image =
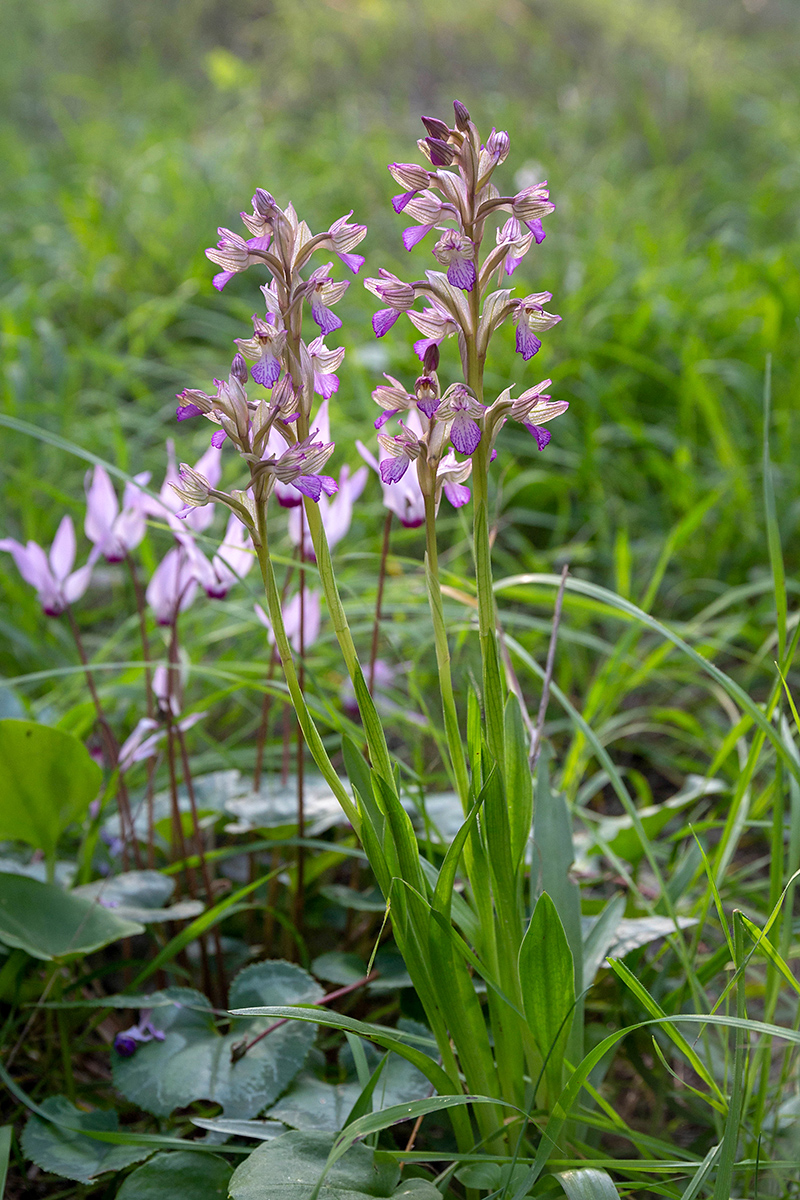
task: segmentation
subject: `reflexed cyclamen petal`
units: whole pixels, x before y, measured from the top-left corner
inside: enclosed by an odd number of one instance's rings
[[[319,501],[322,490],[322,485],[320,477],[312,475],[308,476],[300,476],[292,481],[292,486],[296,489],[316,502]]]
[[[186,404],[188,405],[179,406],[176,410],[176,417],[179,422],[196,416],[202,415],[202,411],[196,404]]]
[[[541,244],[544,240],[546,236],[541,219],[536,218],[525,223],[533,235],[537,244]]]
[[[527,361],[535,355],[540,349],[542,344],[540,339],[525,325],[523,320],[517,325],[516,334],[516,351],[522,355],[524,360]]]
[[[374,426],[376,430],[380,430],[390,419],[398,414],[401,410],[399,408],[392,410],[384,410],[374,422]]]
[[[320,374],[315,371],[314,380],[314,390],[325,399],[329,399],[334,393],[338,391],[340,382],[338,378],[335,374]]]
[[[453,507],[458,508],[468,503],[471,497],[471,492],[469,487],[464,484],[452,483],[444,484],[443,492]]]
[[[403,231],[402,238],[404,247],[409,251],[429,233],[435,227],[432,225],[420,225],[409,227]]]
[[[329,334],[342,326],[342,321],[331,309],[326,306],[316,297],[312,302],[312,317],[321,330],[323,334]]]
[[[211,446],[215,448],[220,448],[227,437],[227,434],[224,429],[219,429],[212,435],[211,442]]]
[[[373,316],[372,321],[373,330],[378,338],[383,337],[399,318],[400,311],[391,309],[380,310]]]
[[[379,470],[381,479],[388,484],[398,482],[406,472],[411,461],[405,455],[400,456],[384,459],[380,464]]]
[[[472,291],[477,280],[476,272],[474,264],[471,260],[453,259],[447,271],[447,279],[454,286],[467,291]]]
[[[452,444],[459,453],[470,455],[475,451],[481,439],[481,432],[478,424],[463,412],[456,415],[451,428],[450,435]]]
[[[221,291],[237,272],[228,271],[224,271],[212,277],[212,285],[216,290]]]
[[[392,205],[396,213],[401,213],[410,200],[418,194],[418,189],[414,189],[402,194],[396,196],[392,198]]]
[[[250,374],[254,381],[267,388],[272,388],[279,378],[281,370],[281,363],[277,357],[270,355],[265,355],[251,367]]]
[[[74,527],[71,517],[66,514],[61,520],[51,547],[49,558],[50,565],[55,579],[61,582],[66,579],[71,570],[74,563],[76,551],[76,541]]]
[[[337,252],[339,258],[354,274],[358,273],[365,260],[364,256],[358,254],[342,252]]]
[[[440,405],[441,401],[437,396],[430,395],[417,400],[417,407],[428,419],[432,419]]]
[[[321,484],[323,492],[329,497],[335,495],[339,490],[338,482],[332,477],[325,475],[321,475],[317,477]]]
[[[543,451],[549,443],[551,439],[551,432],[546,428],[527,422],[523,422],[524,426],[535,439],[539,450]]]

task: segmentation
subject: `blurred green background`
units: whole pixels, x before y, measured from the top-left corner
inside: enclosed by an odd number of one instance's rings
[[[514,354],[512,329],[497,339],[489,386],[529,385],[550,374],[555,395],[572,403],[541,456],[526,435],[505,435],[516,460],[498,463],[497,554],[501,571],[549,567],[563,556],[596,580],[638,597],[671,528],[693,512],[656,603],[661,615],[687,616],[725,590],[768,574],[761,496],[762,392],[766,356],[773,360],[772,450],[779,516],[791,582],[798,567],[798,310],[800,303],[800,116],[796,80],[800,10],[793,0],[120,0],[7,0],[0,11],[3,189],[0,204],[0,347],[4,411],[72,439],[132,472],[149,465],[160,482],[165,436],[174,435],[174,392],[221,375],[259,297],[253,270],[215,294],[203,248],[214,243],[216,225],[234,227],[256,184],[293,203],[316,231],[349,209],[368,226],[366,275],[384,265],[411,279],[431,263],[427,244],[405,254],[385,163],[415,160],[420,112],[449,117],[454,96],[466,103],[481,131],[508,129],[512,151],[498,178],[512,188],[547,176],[558,211],[547,223],[547,238],[513,278],[521,293],[550,288],[561,322],[529,365]],[[403,321],[378,345],[368,324],[375,306],[358,279],[339,308],[347,353],[334,414],[338,461],[353,460],[352,438],[371,435],[371,390],[383,371],[414,378],[413,330]],[[4,429],[2,534],[48,540],[64,510],[81,523],[83,462]],[[15,610],[13,658],[30,667],[40,620],[8,556],[2,556],[0,590]],[[184,427],[178,437],[180,458],[201,453],[208,430]],[[374,479],[361,512],[361,532],[372,536],[381,503]],[[445,383],[456,376],[453,342],[442,360]]]

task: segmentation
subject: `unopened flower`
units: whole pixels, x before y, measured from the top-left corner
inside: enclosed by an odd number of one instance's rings
[[[472,291],[477,281],[477,276],[474,261],[475,248],[471,240],[457,230],[445,230],[433,249],[434,258],[447,267],[447,278],[452,285],[467,291]]]
[[[521,300],[515,300],[511,302],[514,312],[513,319],[516,326],[516,349],[526,362],[537,353],[542,343],[537,334],[551,328],[561,320],[560,316],[546,312],[542,305],[551,298],[550,293],[540,293]]]
[[[504,131],[498,131],[493,128],[491,133],[487,139],[485,148],[492,161],[492,165],[498,165],[505,161],[509,152],[510,141],[508,133]]]
[[[373,328],[377,337],[383,337],[399,317],[400,313],[408,311],[414,304],[416,296],[413,286],[403,281],[387,270],[380,268],[379,272],[380,278],[369,278],[364,280],[364,286],[382,301],[390,305],[388,309],[381,310],[374,315],[372,321]]]
[[[446,167],[452,164],[457,155],[455,149],[440,137],[430,136],[419,140],[417,144],[422,152],[430,161],[434,167]],[[449,135],[449,130],[444,127]]]
[[[108,562],[122,561],[128,553],[140,544],[146,532],[146,510],[145,497],[141,490],[150,481],[150,472],[140,473],[134,477],[134,482],[126,482],[121,512],[110,477],[104,467],[97,465],[85,478],[87,505],[84,527],[86,535]]]
[[[196,594],[197,580],[191,557],[183,544],[169,550],[155,571],[147,588],[146,597],[158,624],[164,626],[171,626],[179,614],[190,606]]]
[[[181,463],[179,469],[180,483],[171,483],[170,485],[179,499],[183,501],[183,506],[174,514],[179,518],[185,518],[195,508],[209,504],[211,488],[209,482],[205,477],[185,463]]]
[[[446,420],[451,422],[449,431],[452,444],[459,453],[470,455],[474,452],[481,440],[481,430],[477,422],[484,414],[485,408],[465,385],[457,383],[447,389],[441,401],[436,415],[438,420]]]
[[[42,547],[32,540],[25,545],[11,538],[0,539],[0,549],[10,552],[23,579],[35,589],[44,613],[49,616],[60,616],[67,607],[81,597],[87,589],[94,564],[99,551],[95,548],[86,564],[77,570],[72,570],[76,552],[76,540],[73,522],[69,515],[65,515],[59,525],[48,556]]]

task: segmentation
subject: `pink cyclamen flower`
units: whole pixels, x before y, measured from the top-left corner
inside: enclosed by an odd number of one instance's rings
[[[116,494],[109,475],[103,466],[96,465],[93,472],[87,472],[85,483],[87,506],[84,527],[86,535],[108,562],[122,561],[128,553],[140,544],[146,531],[146,514],[147,508],[141,487],[146,486],[150,479],[150,471],[135,475],[133,483],[126,482],[121,513]]]
[[[321,615],[320,592],[313,590],[305,590],[302,595],[302,609],[301,605],[301,593],[297,592],[284,604],[282,610],[284,626],[287,637],[294,650],[299,653],[301,649],[301,612],[302,614],[302,641],[304,650],[309,650],[319,635],[321,624]],[[267,614],[260,605],[256,604],[254,609],[259,621],[267,628],[269,644],[274,645],[275,640],[271,622]]]
[[[167,443],[167,470],[157,501],[145,496],[145,511],[155,518],[166,521],[175,534],[182,535],[187,528],[195,532],[204,532],[212,524],[214,517],[214,504],[209,503],[202,507],[192,507],[180,520],[177,515],[186,507],[174,490],[174,485],[182,487],[182,480],[176,465],[174,443],[170,438]],[[220,447],[212,445],[190,470],[205,481],[210,488],[216,488],[220,481],[222,469]]]
[[[177,618],[178,614],[188,608],[194,600],[197,588],[197,581],[194,564],[188,551],[182,544],[169,550],[155,571],[146,590],[146,599],[152,610],[159,625],[171,626]]]
[[[368,473],[366,467],[361,467],[351,475],[349,466],[345,465],[341,469],[338,482],[338,491],[333,499],[328,499],[325,494],[321,495],[318,504],[329,549],[332,550],[343,538],[351,526],[354,504],[361,494],[366,483]],[[288,530],[291,541],[296,546],[300,546],[302,530],[303,555],[309,561],[315,561],[314,547],[302,506],[294,506],[290,509],[288,521]]]
[[[118,766],[121,771],[129,770],[135,763],[146,760],[155,754],[167,731],[165,726],[155,719],[145,717],[139,721],[132,732],[120,748],[118,758]],[[205,716],[206,712],[195,712],[177,722],[178,729],[182,732],[187,732]],[[156,670],[166,673],[166,668],[160,667]]]
[[[254,563],[254,548],[249,533],[236,515],[231,513],[223,541],[210,562],[193,540],[183,543],[192,562],[196,579],[210,599],[224,599],[233,586],[247,575]]]
[[[74,527],[71,516],[65,515],[60,523],[51,547],[49,557],[41,546],[30,540],[25,546],[12,538],[0,539],[0,549],[10,552],[23,579],[35,589],[44,613],[49,616],[60,616],[67,607],[81,597],[87,589],[93,567],[99,552],[95,548],[86,564],[77,570],[72,570],[76,552],[76,541]]]

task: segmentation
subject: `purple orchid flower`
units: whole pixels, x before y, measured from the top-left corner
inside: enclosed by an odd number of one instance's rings
[[[546,312],[542,305],[552,298],[549,292],[528,296],[521,300],[512,300],[513,320],[516,326],[516,349],[526,362],[535,355],[541,347],[541,340],[536,334],[550,329],[561,320],[560,316]]]
[[[124,492],[122,511],[120,512],[116,494],[107,471],[99,464],[84,478],[87,504],[84,528],[87,537],[108,562],[118,562],[124,560],[128,553],[140,544],[146,531],[146,506],[141,487],[146,486],[150,479],[150,471],[135,475],[133,483],[127,481]]]
[[[458,230],[445,230],[433,249],[434,258],[447,267],[447,279],[455,287],[471,292],[477,283],[477,274],[474,262],[475,249],[471,240]]]
[[[380,278],[369,278],[364,280],[364,286],[382,301],[389,304],[389,308],[381,310],[374,315],[372,321],[373,329],[377,337],[383,337],[394,324],[402,312],[407,312],[414,304],[416,297],[415,289],[384,268],[379,269]]]
[[[402,239],[404,247],[409,251],[423,239],[449,211],[456,213],[452,205],[442,200],[430,189],[426,189],[416,196],[410,198],[404,206],[405,213],[418,223],[403,230]]]
[[[424,499],[419,483],[416,471],[405,473],[398,483],[392,484],[386,482],[381,471],[382,462],[390,460],[390,456],[381,445],[381,463],[377,460],[370,450],[360,441],[356,441],[356,446],[361,456],[380,478],[383,494],[383,505],[396,515],[405,528],[416,528],[422,525],[425,519]],[[412,411],[409,415],[409,425],[415,414]]]
[[[435,298],[429,297],[431,307],[424,308],[421,313],[413,310],[408,312],[409,319],[418,331],[423,334],[423,338],[414,343],[414,349],[420,359],[424,359],[426,352],[434,345],[438,347],[445,339],[459,332],[459,326],[445,307]]]
[[[246,240],[236,233],[221,226],[217,232],[220,238],[216,246],[205,250],[206,257],[214,264],[223,267],[222,271],[213,278],[212,283],[216,290],[222,290],[234,275],[246,269],[252,263],[251,251],[269,250],[270,236],[256,237]],[[260,257],[256,254],[255,261],[260,261]]]
[[[313,319],[322,331],[323,336],[331,333],[342,326],[342,320],[332,311],[330,306],[338,302],[350,286],[349,281],[334,281],[330,275],[331,263],[329,262],[313,271],[307,282]]]
[[[349,217],[353,215],[351,211],[333,223],[328,232],[331,247],[340,259],[353,273],[357,274],[366,259],[361,255],[351,253],[352,249],[362,241],[367,232],[367,226],[349,223]]]
[[[416,164],[394,163],[388,165],[388,170],[397,183],[405,189],[403,193],[392,198],[392,204],[394,209],[398,214],[405,209],[409,201],[418,195],[420,191],[427,188],[432,177],[430,171]]]
[[[90,555],[88,562],[77,570],[72,570],[76,553],[76,541],[74,527],[71,516],[65,515],[59,525],[48,556],[42,547],[32,540],[24,545],[12,538],[0,539],[0,550],[10,552],[23,579],[35,589],[44,613],[49,616],[59,616],[86,591],[99,551],[96,547]]]
[[[460,453],[467,455],[473,454],[481,440],[481,430],[477,422],[485,413],[485,406],[480,403],[464,384],[453,384],[447,391],[442,399],[437,412],[437,418],[451,422],[449,430],[450,439],[455,449]]]
[[[549,199],[549,193],[546,180],[520,191],[514,198],[511,204],[513,215],[525,224],[539,243],[545,237],[540,218],[552,214],[555,210],[555,206]]]
[[[342,346],[334,350],[327,349],[321,336],[312,341],[308,346],[308,353],[312,365],[314,384],[314,391],[325,399],[329,399],[339,389],[339,380],[335,372],[341,364],[345,355],[345,350]]]
[[[198,533],[205,532],[214,521],[214,504],[209,503],[202,507],[191,507],[180,520],[177,515],[186,507],[174,490],[174,484],[181,488],[181,480],[175,460],[174,443],[170,438],[167,443],[167,470],[157,501],[145,496],[144,503],[146,514],[166,522],[176,535],[182,535],[187,528]],[[212,445],[190,470],[205,481],[210,488],[216,488],[220,480],[222,468],[220,447]]]

